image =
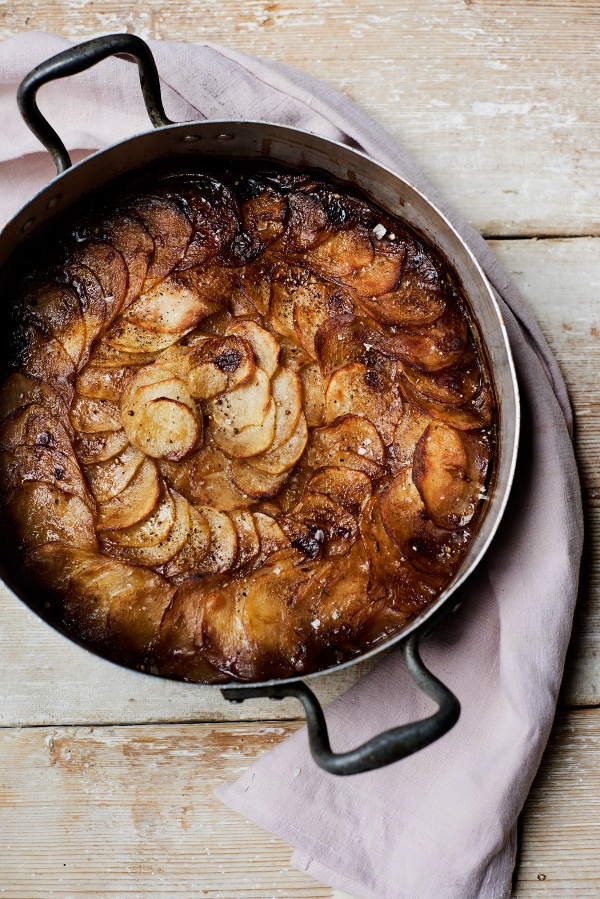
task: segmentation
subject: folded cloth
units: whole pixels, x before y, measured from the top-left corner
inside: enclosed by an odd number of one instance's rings
[[[214,45],[153,43],[167,114],[174,120],[213,119],[260,119],[294,125],[357,147],[411,181],[445,213],[476,255],[497,293],[509,332],[521,388],[524,424],[516,481],[501,530],[468,587],[461,611],[445,622],[423,647],[424,662],[459,696],[463,711],[457,726],[441,740],[417,754],[385,769],[342,779],[322,772],[309,756],[305,731],[299,732],[255,763],[236,783],[218,788],[218,796],[227,804],[296,847],[292,862],[319,880],[364,899],[500,899],[509,895],[516,848],[516,821],[538,765],[552,723],[576,597],[583,533],[580,490],[571,442],[571,411],[562,377],[532,315],[484,240],[453,212],[406,154],[355,104],[321,82],[279,64],[255,59]],[[147,128],[135,65],[125,59],[110,59],[84,74],[43,87],[39,104],[76,158]],[[0,108],[4,128],[0,143],[0,220],[4,221],[53,175],[53,163],[18,117],[14,96],[19,81],[34,65],[68,46],[64,39],[30,32],[0,44]],[[349,749],[383,729],[429,714],[432,707],[409,680],[398,652],[391,652],[377,668],[328,708],[327,717],[335,750]]]

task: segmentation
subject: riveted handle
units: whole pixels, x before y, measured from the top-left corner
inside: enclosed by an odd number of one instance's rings
[[[430,717],[403,725],[378,734],[355,749],[342,753],[335,753],[331,749],[325,716],[319,702],[313,692],[302,682],[261,687],[244,686],[221,689],[223,696],[230,701],[239,702],[252,698],[265,697],[280,699],[290,696],[298,699],[303,705],[306,716],[310,749],[314,759],[320,767],[332,774],[341,775],[357,774],[383,767],[400,760],[431,744],[449,731],[457,721],[460,713],[460,705],[455,695],[424,666],[419,653],[419,643],[425,632],[417,631],[409,636],[401,647],[407,667],[418,687],[438,704],[438,710]]]
[[[51,154],[55,162],[58,175],[72,166],[67,149],[59,136],[40,111],[37,104],[36,95],[40,87],[49,82],[82,72],[108,57],[114,55],[131,56],[138,64],[142,92],[148,114],[154,128],[174,124],[166,116],[162,102],[159,78],[154,58],[148,45],[140,38],[133,34],[119,33],[93,39],[70,48],[46,60],[31,71],[20,84],[17,95],[18,106],[22,117],[30,129]]]

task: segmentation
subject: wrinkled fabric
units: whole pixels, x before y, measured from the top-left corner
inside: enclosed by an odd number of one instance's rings
[[[516,478],[507,512],[491,548],[468,585],[461,608],[423,644],[423,661],[460,697],[461,719],[449,734],[418,754],[381,770],[342,779],[323,772],[311,760],[304,728],[252,765],[236,783],[221,786],[216,792],[223,802],[294,846],[293,864],[317,879],[362,899],[503,899],[509,895],[516,850],[516,823],[545,746],[555,710],[576,597],[583,536],[580,489],[571,441],[572,418],[565,386],[556,363],[528,307],[484,240],[449,207],[415,164],[376,123],[347,98],[316,79],[277,63],[251,58],[219,46],[151,42],[161,76],[166,114],[173,120],[258,119],[296,126],[359,148],[410,181],[444,212],[475,254],[496,291],[509,333],[521,390],[523,429]],[[42,88],[38,103],[76,159],[149,128],[134,63],[110,58],[87,72]],[[29,32],[0,44],[0,111],[4,125],[0,142],[0,222],[4,222],[55,174],[52,160],[21,121],[14,97],[21,78],[35,65],[69,45],[62,38]],[[334,750],[349,749],[381,730],[431,714],[433,704],[414,687],[398,652],[391,651],[380,665],[328,708],[327,718]]]

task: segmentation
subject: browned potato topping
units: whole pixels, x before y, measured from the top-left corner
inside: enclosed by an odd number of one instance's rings
[[[106,656],[146,670],[206,682],[291,676],[338,664],[401,630],[441,593],[458,569],[480,521],[493,472],[496,406],[481,339],[455,276],[435,250],[405,226],[353,193],[315,175],[255,164],[190,167],[175,160],[87,204],[26,252],[8,281],[16,322],[12,355],[0,391],[0,459],[1,523],[7,564],[44,594],[52,616]]]

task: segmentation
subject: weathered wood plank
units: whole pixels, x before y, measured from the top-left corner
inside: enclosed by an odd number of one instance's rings
[[[304,0],[233,0],[225,5],[203,0],[149,0],[142,6],[125,10],[119,0],[104,0],[102,4],[77,0],[40,0],[33,5],[7,4],[0,14],[0,37],[38,28],[81,40],[95,33],[129,30],[148,38],[219,42],[235,49],[281,61],[315,75],[345,92],[376,118],[410,152],[449,199],[480,230],[493,235],[600,234],[600,158],[597,138],[600,114],[597,102],[599,18],[595,0],[555,0],[543,3],[526,0],[505,0],[500,5],[486,0],[441,0],[435,3],[418,0]]]
[[[514,899],[580,899],[598,896],[600,891],[600,710],[579,710],[559,715],[540,769],[522,816],[521,854]]]
[[[33,728],[0,730],[0,830],[5,836],[0,843],[0,887],[10,899],[46,899],[53,894],[61,897],[190,897],[207,896],[215,899],[291,897],[332,899],[332,891],[289,868],[290,848],[219,804],[211,792],[219,782],[234,779],[258,756],[297,728],[297,724],[237,724],[91,728]],[[596,833],[600,816],[600,711],[574,711],[560,717],[539,776],[526,807],[523,824],[524,841],[516,897],[596,897],[600,874],[600,846]]]
[[[597,239],[493,242],[493,247],[530,300],[564,371],[577,412],[578,452],[588,499],[589,542],[582,593],[565,696],[570,703],[588,705],[600,702],[600,475],[597,461],[600,456],[600,324],[597,305],[600,282],[600,256]],[[295,702],[275,703],[263,700],[232,707],[224,702],[218,692],[144,677],[109,665],[59,637],[4,591],[0,596],[0,724],[11,725],[88,723],[92,724],[154,721],[294,718],[299,712]],[[352,670],[317,681],[319,694],[326,703],[349,686],[364,669]]]

